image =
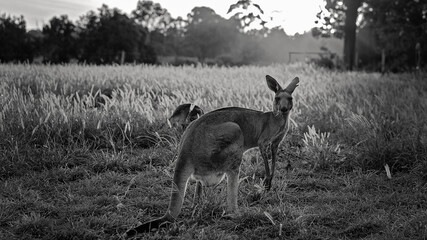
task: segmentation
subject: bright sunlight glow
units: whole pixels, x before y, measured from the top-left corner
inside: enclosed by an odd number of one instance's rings
[[[27,29],[41,28],[45,24],[53,17],[67,14],[71,20],[76,21],[81,16],[91,10],[96,11],[104,2],[111,8],[115,7],[129,14],[136,8],[137,0],[93,0],[81,1],[63,0],[16,0],[12,1],[8,0],[0,0],[1,9],[0,14],[6,13],[15,16],[23,15],[27,23]],[[324,3],[323,0],[283,0],[279,1],[275,0],[254,0],[253,2],[259,4],[268,18],[269,23],[266,25],[269,27],[281,26],[289,36],[293,34],[308,31],[315,26],[316,14]],[[172,0],[153,0],[159,3],[170,12],[173,17],[180,16],[186,18],[188,13],[196,6],[206,6],[212,8],[218,14],[228,19],[227,11],[230,5],[238,1],[236,0],[186,0],[182,1]]]

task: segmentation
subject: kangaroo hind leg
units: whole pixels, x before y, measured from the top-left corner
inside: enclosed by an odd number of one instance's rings
[[[243,139],[239,139],[232,148],[232,152],[228,158],[230,168],[226,171],[227,179],[227,213],[236,213],[238,209],[237,201],[238,197],[239,177],[240,165],[242,161],[243,151]]]
[[[220,126],[223,131],[218,131],[217,136],[218,141],[219,140],[223,142],[218,144],[225,147],[221,149],[220,153],[215,156],[218,161],[222,163],[222,170],[226,173],[227,179],[227,213],[236,213],[238,208],[237,201],[238,197],[239,175],[239,171],[242,160],[244,149],[244,136],[238,124],[232,123],[225,123]]]
[[[165,216],[170,216],[173,220],[178,216],[181,211],[184,199],[188,181],[191,175],[194,171],[194,168],[190,165],[188,161],[179,161],[183,159],[179,159],[176,164],[173,180],[170,202],[169,205],[168,210]]]

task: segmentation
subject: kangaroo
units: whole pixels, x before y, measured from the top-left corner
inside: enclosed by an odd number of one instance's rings
[[[204,114],[204,112],[199,106],[187,103],[188,104],[182,104],[177,107],[170,118],[168,119],[171,124],[180,126],[182,130],[185,130],[189,124],[193,121],[197,119]]]
[[[234,214],[237,210],[237,200],[239,180],[239,170],[242,160],[243,152],[254,147],[259,147],[265,164],[266,178],[264,182],[268,191],[271,187],[271,183],[274,173],[277,149],[279,144],[288,130],[288,120],[290,112],[293,106],[292,94],[300,81],[297,76],[284,90],[273,77],[266,75],[267,85],[275,94],[272,112],[263,112],[244,108],[232,107],[219,109],[205,114],[188,126],[181,139],[178,151],[169,206],[166,214],[162,217],[142,224],[130,230],[125,234],[129,237],[142,232],[148,232],[153,229],[157,229],[175,220],[181,211],[188,181],[190,179],[198,181],[196,186],[210,186],[218,184],[227,176],[227,213]],[[268,161],[268,149],[272,152],[271,170]],[[200,190],[196,187],[196,192]]]

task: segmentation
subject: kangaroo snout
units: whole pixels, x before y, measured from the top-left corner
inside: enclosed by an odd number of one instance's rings
[[[286,107],[283,107],[279,110],[282,112],[286,112],[290,110],[292,108],[290,107],[291,108],[284,106]]]
[[[292,102],[289,102],[280,106],[280,111],[284,113],[285,113],[291,110],[293,106]]]

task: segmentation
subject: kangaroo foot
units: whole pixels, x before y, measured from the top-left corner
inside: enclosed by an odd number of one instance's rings
[[[268,191],[271,189],[272,177],[266,177],[263,183],[264,183],[264,186],[267,192]]]
[[[147,233],[152,231],[156,231],[162,228],[164,228],[170,225],[171,221],[162,217],[163,218],[161,218],[144,223],[134,228],[127,231],[126,233],[126,237],[132,237],[139,233]]]

